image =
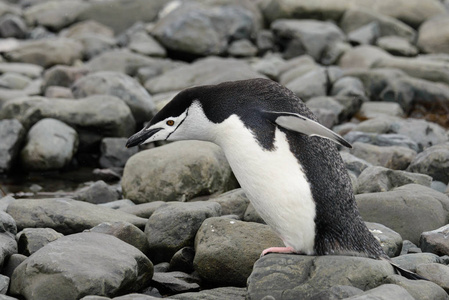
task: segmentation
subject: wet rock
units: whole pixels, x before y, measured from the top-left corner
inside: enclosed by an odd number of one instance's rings
[[[63,237],[63,235],[50,228],[26,228],[17,234],[18,246],[18,250],[19,254],[23,254],[24,255],[29,256],[35,252],[49,243],[54,241],[59,238]]]
[[[364,143],[356,142],[352,144],[353,148],[349,152],[357,157],[358,157],[367,161],[375,166],[381,166],[392,169],[397,170],[405,170],[416,155],[415,151],[408,148],[403,147],[399,146],[386,146],[382,147]]]
[[[417,266],[416,272],[420,275],[439,285],[441,287],[447,292],[449,291],[449,267],[438,263],[431,263],[429,264],[421,264]]]
[[[424,252],[428,252],[433,253],[440,256],[445,255],[449,255],[449,241],[447,238],[449,231],[449,224],[439,228],[431,231],[423,232],[421,235],[419,243],[420,247]]]
[[[81,78],[74,83],[71,88],[73,93],[76,98],[84,98],[91,95],[102,94],[116,96],[126,103],[130,108],[137,123],[144,123],[152,118],[155,107],[150,95],[148,93],[136,80],[125,74],[107,71],[104,72],[95,72]]]
[[[6,212],[0,211],[0,267],[2,267],[6,259],[13,254],[17,252],[17,243],[15,239],[15,234],[17,233],[17,229],[15,220],[8,214]]]
[[[78,137],[77,133],[73,128],[58,120],[49,118],[46,118],[39,121],[31,127],[26,138],[25,145],[21,152],[21,164],[27,169],[44,171],[48,170],[61,169],[69,164],[77,150],[78,144]]]
[[[19,47],[4,54],[9,61],[34,64],[47,68],[57,64],[70,65],[76,60],[81,59],[82,55],[82,47],[76,42],[74,40],[62,38],[58,38],[56,39],[49,39],[23,42]]]
[[[200,287],[199,280],[191,275],[182,272],[176,271],[177,272],[155,273],[152,279],[152,284],[160,291],[164,294],[166,293],[170,294],[194,291],[199,291]]]
[[[219,195],[208,200],[212,202],[217,202],[221,207],[221,215],[237,215],[241,221],[242,220],[249,203],[249,201],[244,192],[241,188],[239,188]]]
[[[370,222],[374,222],[382,224],[397,232],[404,238],[418,244],[421,233],[441,227],[447,223],[449,202],[445,195],[430,188],[415,184],[409,184],[387,192],[362,194],[356,195],[356,199],[359,210],[364,220]],[[419,218],[420,222],[416,222]]]
[[[15,15],[9,14],[5,14],[7,15],[3,15],[0,19],[0,36],[4,38],[8,38],[13,37],[20,39],[25,37],[27,33],[27,27],[24,21],[21,17]]]
[[[355,131],[351,131],[344,135],[344,137],[349,143],[353,143],[358,142],[370,144],[378,146],[396,146],[405,147],[413,150],[417,152],[419,151],[418,144],[409,137],[404,135],[396,134],[392,133],[384,134],[380,134],[367,132]]]
[[[84,67],[77,67],[71,66],[57,65],[52,67],[45,71],[43,78],[42,89],[45,90],[50,86],[71,87],[72,84],[82,77],[88,74],[89,70]]]
[[[11,118],[16,118],[23,124],[25,128],[29,128],[43,118],[54,118],[71,125],[79,131],[82,139],[83,134],[88,134],[94,127],[96,134],[92,134],[98,136],[98,142],[104,136],[114,137],[115,136],[129,136],[134,132],[135,122],[129,108],[119,99],[113,96],[105,95],[95,95],[82,99],[73,100],[67,99],[49,99],[41,97],[32,97],[13,100],[4,105],[0,113],[0,119]]]
[[[195,141],[183,141],[172,143],[152,149],[140,152],[129,159],[125,167],[122,182],[123,195],[136,203],[142,203],[156,201],[185,201],[200,195],[206,195],[229,190],[237,186],[231,170],[221,149],[217,146],[211,143]],[[180,147],[183,151],[179,152]]]
[[[402,56],[416,56],[419,52],[417,48],[413,45],[406,38],[395,36],[385,36],[377,40],[376,45],[393,55]]]
[[[384,282],[398,285],[406,289],[409,294],[415,299],[428,300],[446,300],[448,296],[444,290],[439,286],[431,281],[419,280],[409,280],[402,276],[398,275],[389,275]]]
[[[146,218],[148,219],[154,212],[154,211],[162,205],[166,203],[162,201],[154,201],[154,202],[138,204],[133,206],[125,207],[119,209],[119,210],[139,217]]]
[[[371,22],[365,25],[364,25],[359,28],[348,33],[348,39],[351,44],[356,45],[368,45],[372,44],[376,41],[380,34],[380,31],[379,26],[377,22]]]
[[[245,222],[231,219],[224,217],[219,218],[210,218],[205,220],[198,231],[195,240],[195,252],[194,267],[202,279],[210,283],[218,283],[235,286],[245,286],[247,278],[251,273],[253,265],[260,256],[263,249],[273,246],[283,246],[282,242],[267,225]]]
[[[221,287],[218,288],[203,290],[197,293],[183,293],[171,296],[170,295],[170,299],[189,300],[198,300],[202,299],[215,300],[244,300],[246,296],[246,288],[230,287]]]
[[[178,62],[174,62],[168,59],[156,58],[148,57],[140,54],[134,53],[127,49],[118,49],[116,50],[107,51],[98,55],[93,58],[86,64],[89,70],[93,72],[104,71],[120,72],[132,76],[136,74],[139,68],[150,67],[158,74],[185,64]]]
[[[126,148],[125,146],[127,139],[125,138],[103,138],[101,144],[101,156],[99,162],[101,167],[105,168],[116,167],[124,167],[126,162],[130,157],[138,152],[138,148]]]
[[[383,284],[383,285],[367,291],[362,294],[355,296],[347,298],[346,299],[355,300],[359,300],[380,299],[385,300],[392,299],[396,299],[413,300],[414,298],[409,294],[407,290],[400,286],[395,284]]]
[[[299,97],[304,101],[308,101],[311,97],[325,96],[327,92],[328,88],[328,84],[327,73],[325,68],[319,67],[304,74],[288,82],[285,86],[292,91]]]
[[[368,8],[356,7],[357,8],[352,8],[345,11],[340,22],[340,26],[344,32],[348,33],[356,29],[373,22],[378,24],[379,34],[381,37],[388,36],[398,36],[406,39],[411,42],[415,40],[416,32],[413,28],[409,26],[397,19],[390,17],[386,14],[382,14],[374,11]]]
[[[6,119],[0,121],[0,140],[2,141],[0,144],[0,173],[8,172],[12,168],[24,140],[26,134],[23,126],[18,120],[14,119]]]
[[[433,146],[426,149],[422,152],[418,154],[410,164],[407,170],[414,172],[426,174],[431,176],[434,180],[443,181],[446,185],[449,181],[449,143],[442,144]]]
[[[320,61],[322,54],[326,48],[330,47],[334,44],[345,40],[345,36],[341,30],[333,23],[314,20],[289,20],[281,19],[273,22],[271,26],[275,39],[275,43],[279,44],[283,52],[284,58],[290,58],[305,54],[312,56],[316,61]]]
[[[115,296],[129,292],[134,292],[144,287],[153,275],[153,264],[140,251],[124,242],[110,235],[95,233],[80,233],[64,237],[43,247],[31,256],[15,270],[11,279],[11,294],[36,299],[78,299],[87,294],[95,294],[101,296]],[[92,266],[95,266],[95,272],[92,272]]]
[[[204,59],[198,60],[191,64],[170,70],[145,82],[145,88],[152,94],[160,93],[164,92],[181,90],[188,87],[199,85],[215,84],[226,81],[239,80],[264,77],[263,75],[256,72],[247,64],[236,59],[226,58],[210,57]],[[221,72],[215,72],[218,68]]]
[[[232,40],[255,38],[255,33],[261,26],[261,18],[256,9],[249,9],[242,5],[237,5],[238,2],[230,3],[226,5],[208,5],[191,2],[182,4],[168,14],[159,19],[153,28],[152,33],[159,42],[165,47],[170,50],[187,55],[199,56],[224,54],[228,46],[227,41]],[[244,1],[248,5],[251,3]]]
[[[449,22],[447,13],[446,13],[427,20],[420,26],[419,31],[419,35],[417,43],[419,48],[428,53],[449,53]]]
[[[253,272],[248,279],[248,299],[259,299],[270,296],[276,299],[303,299],[310,298],[314,295],[333,286],[340,285],[350,286],[364,290],[370,290],[382,284],[384,277],[394,274],[393,268],[388,262],[359,257],[337,256],[325,255],[327,256],[309,256],[277,254],[269,254],[259,259],[254,266]]]
[[[147,239],[144,233],[138,228],[134,225],[128,222],[122,221],[116,222],[105,222],[101,223],[89,230],[91,232],[95,232],[104,234],[108,234],[114,236],[123,241],[133,246],[139,250],[147,256],[149,252],[149,244]]]
[[[157,57],[166,57],[166,51],[152,36],[147,34],[146,32],[141,31],[135,33],[130,36],[130,40],[128,46],[129,49],[140,54]]]
[[[252,57],[256,55],[257,53],[257,49],[250,41],[246,39],[241,39],[243,40],[238,40],[233,42],[229,45],[228,52],[229,55],[236,57]]]
[[[430,176],[424,174],[414,173],[398,170],[393,170],[378,166],[372,166],[363,170],[363,171],[358,178],[358,182],[357,193],[364,193],[385,192],[404,185],[411,184],[419,184],[428,187],[430,187],[432,179]]]
[[[146,225],[145,230],[150,246],[150,257],[154,262],[169,261],[176,252],[186,246],[193,246],[196,233],[205,219],[221,215],[221,208],[219,204],[210,202],[203,202],[182,203],[172,203],[159,207],[150,217]]]
[[[32,199],[18,199],[9,205],[7,211],[16,221],[18,230],[22,230],[25,228],[52,228],[61,233],[66,234],[70,234],[89,229],[103,222],[120,221],[129,222],[140,228],[145,227],[146,219],[140,218],[130,214],[84,202],[65,198],[51,198],[47,199],[40,199],[36,201]]]
[[[81,1],[62,0],[64,1],[45,1],[31,6],[24,11],[24,17],[28,24],[42,25],[55,31],[59,30],[74,22],[80,12],[89,7],[88,3]]]
[[[394,257],[400,255],[401,250],[402,246],[402,238],[400,234],[389,228],[381,224],[375,223],[365,222],[369,230],[380,243],[385,253],[390,257]]]
[[[170,261],[170,265],[169,270],[174,271],[180,271],[186,273],[192,273],[194,270],[193,266],[193,262],[195,254],[195,251],[193,247],[184,247],[176,252],[173,256]]]
[[[103,181],[101,180],[96,182],[79,190],[74,194],[73,199],[87,202],[95,204],[105,203],[117,200],[119,199],[119,194],[115,188],[108,185]]]

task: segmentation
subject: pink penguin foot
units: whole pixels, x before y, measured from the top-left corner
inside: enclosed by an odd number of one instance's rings
[[[290,253],[296,253],[296,251],[291,247],[271,247],[262,251],[261,257],[264,256],[269,253],[285,253],[283,254]]]

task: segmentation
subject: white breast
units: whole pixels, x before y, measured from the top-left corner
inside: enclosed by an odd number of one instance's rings
[[[275,151],[264,150],[257,142],[252,134],[235,114],[219,124],[214,124],[216,137],[213,141],[222,147],[233,171],[238,181],[256,210],[265,221],[282,239],[286,246],[292,247],[300,253],[313,254],[315,231],[315,204],[312,197],[311,190],[301,166],[290,150],[285,134],[276,128],[275,141]]]

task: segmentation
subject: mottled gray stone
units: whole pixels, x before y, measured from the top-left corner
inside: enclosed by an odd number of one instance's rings
[[[17,90],[22,90],[26,88],[31,82],[32,80],[28,77],[24,75],[20,74],[13,73],[7,72],[9,73],[3,73],[0,77],[0,88],[10,89]]]
[[[430,253],[415,253],[411,254],[407,254],[392,258],[392,261],[396,264],[405,269],[409,270],[413,272],[416,272],[417,266],[422,265],[420,264],[437,263],[442,263],[443,261],[440,257],[434,254]]]
[[[2,141],[0,144],[0,173],[7,172],[12,168],[15,162],[18,155],[23,142],[26,135],[25,129],[19,121],[15,119],[6,119],[4,120],[0,120],[0,140]]]
[[[380,243],[385,253],[390,257],[394,257],[400,255],[401,250],[402,246],[402,238],[400,234],[393,230],[381,224],[376,223],[366,222],[367,227],[374,236]]]
[[[115,188],[106,184],[103,180],[99,180],[75,192],[73,199],[87,202],[95,204],[105,203],[117,200],[119,199],[119,194]]]
[[[6,259],[13,254],[17,252],[17,243],[15,237],[16,232],[17,234],[17,229],[15,220],[13,219],[11,215],[7,214],[6,212],[0,211],[0,267],[2,267]]]
[[[252,57],[256,55],[257,53],[257,49],[249,40],[245,39],[241,39],[233,42],[229,45],[228,52],[229,55],[236,57]]]
[[[449,255],[449,241],[447,237],[449,233],[449,224],[431,231],[422,232],[419,242],[420,247],[424,252],[428,252],[433,253],[440,256],[445,255]]]
[[[391,133],[383,134],[374,133],[357,131],[353,130],[344,135],[344,137],[349,143],[353,143],[358,142],[366,143],[378,146],[397,146],[406,147],[411,149],[417,152],[419,151],[419,147],[417,143],[409,137],[404,135]]]
[[[370,101],[372,102],[364,102],[361,107],[359,113],[363,118],[370,119],[381,115],[385,115],[401,117],[404,116],[404,111],[398,103],[392,102]]]
[[[119,210],[139,217],[146,218],[148,219],[154,212],[154,211],[162,205],[166,203],[162,201],[156,201],[152,202],[139,204],[133,206],[125,207],[120,208]]]
[[[360,45],[349,50],[344,53],[340,58],[338,63],[340,67],[344,69],[357,68],[371,68],[379,59],[386,58],[390,57],[391,55],[385,51],[377,47],[369,45]]]
[[[239,188],[219,195],[208,200],[210,201],[219,203],[221,207],[221,211],[222,215],[236,215],[242,220],[247,209],[249,201],[244,192],[241,188]]]
[[[195,255],[195,251],[193,247],[184,247],[176,252],[171,259],[170,262],[169,270],[172,271],[179,271],[190,274],[194,271],[193,264],[194,257]]]
[[[415,157],[417,153],[413,150],[405,147],[397,146],[384,146],[384,147],[358,142],[352,144],[353,148],[349,152],[357,157],[358,157],[367,161],[375,166],[381,166],[392,169],[397,170],[404,170],[408,167],[410,163]]]
[[[169,299],[188,300],[244,300],[246,296],[247,292],[246,293],[246,288],[230,287],[221,287],[217,288],[209,289],[194,293],[193,292],[187,293],[183,293],[175,295],[169,297]]]
[[[368,45],[372,44],[376,41],[380,34],[380,30],[379,25],[378,23],[374,21],[360,27],[348,33],[348,39],[351,44],[358,45]]]
[[[299,97],[304,101],[308,101],[311,97],[325,96],[328,89],[328,85],[327,72],[325,68],[320,67],[312,70],[288,82],[285,86],[292,91]]]
[[[340,154],[344,162],[347,169],[352,172],[357,176],[358,176],[367,168],[373,166],[370,163],[353,155],[348,152],[344,151],[343,150]]]
[[[101,155],[99,162],[101,167],[105,168],[116,167],[124,167],[127,161],[130,157],[138,152],[137,148],[125,148],[127,138],[103,138],[100,147]]]
[[[425,21],[419,29],[419,35],[417,43],[420,49],[427,53],[449,53],[449,26],[448,13],[440,15],[429,19]]]
[[[402,276],[398,275],[389,275],[384,282],[398,285],[406,289],[412,297],[416,300],[448,300],[448,295],[442,288],[436,284],[430,281],[422,280],[409,280]]]
[[[430,175],[434,180],[443,181],[446,185],[449,181],[449,143],[446,143],[433,146],[426,149],[422,152],[418,154],[410,164],[407,170],[414,172],[426,174]]]
[[[29,256],[37,251],[49,243],[54,241],[63,236],[63,235],[50,228],[26,228],[17,234],[18,248],[18,252],[24,255]]]
[[[157,57],[165,57],[167,54],[165,49],[150,35],[143,31],[140,31],[135,33],[130,36],[130,40],[128,46],[129,49],[136,52],[140,54]]]
[[[20,39],[26,37],[27,32],[28,28],[23,19],[19,16],[11,14],[4,14],[0,19],[0,36],[4,38],[8,38],[12,37]]]
[[[376,45],[393,55],[404,56],[413,56],[417,55],[419,51],[415,46],[410,43],[410,41],[405,38],[396,36],[387,36],[377,39]]]
[[[345,299],[356,300],[367,300],[374,299],[385,300],[395,299],[412,300],[416,299],[410,295],[407,290],[400,286],[395,284],[383,284],[383,285],[367,291],[362,294],[350,297]]]
[[[447,292],[449,292],[449,267],[445,265],[437,263],[431,263],[427,264],[421,264],[417,266],[416,271],[418,274],[437,284],[441,287]]]
[[[42,89],[45,90],[49,87],[52,86],[71,87],[72,84],[82,77],[88,74],[89,70],[84,67],[69,66],[61,65],[57,65],[48,69],[44,72],[43,77]]]

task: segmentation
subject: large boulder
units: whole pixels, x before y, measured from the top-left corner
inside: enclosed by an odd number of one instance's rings
[[[52,228],[60,233],[67,234],[76,233],[93,227],[104,222],[121,221],[128,222],[140,228],[145,226],[146,220],[127,213],[96,205],[85,202],[64,198],[50,198],[46,199],[19,199],[9,204],[7,211],[16,221],[19,230],[26,228]]]
[[[63,237],[47,245],[36,252],[23,262],[12,274],[10,290],[11,294],[29,299],[79,299],[84,296],[94,294],[100,296],[117,296],[127,293],[138,291],[147,285],[153,274],[153,266],[150,260],[139,250],[115,237],[105,234],[86,232]]]
[[[21,152],[21,164],[27,169],[37,171],[42,171],[60,169],[68,165],[72,159],[77,150],[78,144],[78,134],[73,128],[58,120],[49,118],[46,118],[39,121],[31,127],[28,133],[24,147]]]
[[[0,173],[7,172],[11,169],[17,157],[22,144],[25,137],[25,131],[22,125],[18,120],[14,119],[6,119],[0,121],[0,140],[2,141],[0,144]]]
[[[419,29],[419,35],[417,43],[420,48],[425,52],[430,53],[449,53],[449,18],[448,13],[436,16],[428,20],[421,25]]]
[[[142,203],[156,201],[186,201],[197,196],[223,192],[236,187],[236,183],[229,165],[221,149],[212,143],[196,141],[180,141],[152,149],[140,152],[129,159],[125,166],[122,182],[122,187],[124,196],[136,203]]]
[[[448,223],[449,200],[447,196],[428,187],[415,184],[409,184],[387,192],[360,194],[356,196],[357,205],[362,216],[365,221],[380,223],[392,229],[400,234],[403,238],[411,241],[417,245],[422,232],[432,230],[440,227]]]
[[[12,216],[6,213],[7,212],[0,211],[0,268],[3,267],[5,261],[13,254],[17,253],[18,249],[17,244],[15,237],[17,233],[17,229],[15,221]]]

